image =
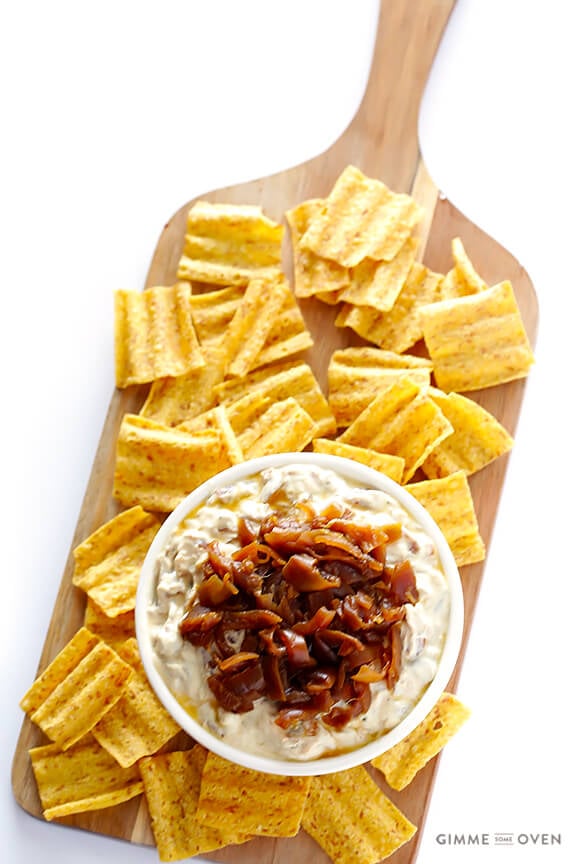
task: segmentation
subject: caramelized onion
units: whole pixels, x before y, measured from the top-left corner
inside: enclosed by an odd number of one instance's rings
[[[392,565],[387,563],[388,546],[401,536],[400,524],[377,527],[354,523],[351,512],[341,505],[329,504],[319,516],[305,503],[269,515],[261,522],[241,517],[238,529],[239,548],[233,552],[216,540],[209,543],[200,581],[180,626],[181,636],[209,652],[211,672],[206,680],[219,706],[236,714],[251,711],[256,700],[267,698],[277,706],[276,723],[286,730],[303,724],[303,732],[312,732],[318,721],[338,730],[369,709],[372,696],[371,684],[381,682],[392,690],[400,676],[402,655],[401,629],[406,605],[419,601],[415,574],[408,559]]]
[[[285,580],[296,588],[299,592],[306,592],[322,590],[340,586],[340,578],[322,573],[315,558],[308,554],[293,554],[284,566],[282,570],[282,574]]]
[[[241,651],[228,657],[219,663],[219,668],[220,672],[228,672],[232,669],[238,670],[238,668],[248,663],[259,659],[259,654],[253,652]]]
[[[319,630],[327,628],[333,620],[336,614],[336,610],[329,610],[325,607],[321,605],[309,619],[301,622],[295,623],[292,629],[297,633],[304,635],[310,635]]]
[[[301,635],[290,629],[278,629],[278,635],[286,648],[286,657],[291,666],[297,668],[304,668],[316,665],[316,660],[310,655],[305,638]]]
[[[182,635],[186,637],[192,634],[202,633],[206,633],[214,628],[222,620],[222,613],[217,611],[209,610],[200,610],[196,609],[194,612],[190,612],[185,616],[180,625],[180,631]]]

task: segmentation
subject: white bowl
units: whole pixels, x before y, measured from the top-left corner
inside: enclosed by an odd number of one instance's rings
[[[159,530],[149,549],[141,571],[136,600],[136,633],[142,660],[149,682],[161,702],[183,730],[208,749],[233,762],[261,772],[285,775],[319,775],[347,769],[369,761],[397,744],[421,722],[439,699],[451,676],[459,654],[463,628],[463,597],[459,572],[444,536],[429,514],[409,492],[380,472],[348,459],[332,455],[304,452],[273,455],[250,460],[234,466],[214,476],[194,490],[168,517]],[[385,492],[395,498],[421,526],[434,543],[448,584],[450,603],[448,625],[443,650],[435,675],[419,700],[405,717],[395,727],[353,750],[306,761],[274,758],[247,752],[222,741],[194,719],[180,703],[166,683],[157,667],[151,643],[147,611],[155,592],[155,563],[171,535],[187,515],[205,501],[217,488],[230,485],[272,467],[285,466],[290,464],[308,465],[332,470],[356,484]]]

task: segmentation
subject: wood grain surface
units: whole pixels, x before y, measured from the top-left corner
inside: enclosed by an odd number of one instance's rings
[[[369,176],[379,178],[394,190],[411,193],[427,210],[421,229],[423,262],[435,271],[446,272],[451,266],[451,238],[459,236],[479,272],[488,283],[511,279],[531,343],[535,341],[538,313],[535,291],[527,274],[504,248],[471,222],[438,192],[421,159],[416,126],[422,93],[443,32],[456,0],[382,0],[372,68],[363,101],[349,128],[327,152],[292,169],[259,180],[202,194],[203,200],[262,205],[267,214],[281,221],[286,210],[309,197],[325,197],[345,165],[353,163]],[[117,432],[123,413],[140,409],[147,388],[114,389],[72,543],[71,549],[120,509],[111,496]],[[59,820],[64,824],[142,844],[153,844],[145,802],[140,798],[114,808]],[[213,860],[245,864],[249,861],[282,864],[298,859],[317,864],[329,859],[303,831],[294,840],[261,839],[210,854]],[[311,298],[300,305],[316,343],[305,356],[324,388],[329,358],[335,348],[362,343],[350,330],[333,327],[334,309]],[[39,664],[40,672],[82,624],[84,613],[84,594],[71,584],[73,561],[68,557]],[[187,212],[192,202],[188,201],[166,223],[151,261],[146,286],[174,283],[182,246]],[[40,731],[25,718],[13,760],[12,784],[16,799],[27,812],[41,819],[42,814],[27,749],[46,741]],[[482,536],[488,548],[506,472],[507,457],[501,457],[470,480]],[[372,771],[388,795],[417,826],[423,826],[439,758],[432,761],[403,793],[394,792]],[[469,394],[488,409],[514,434],[523,398],[523,380]],[[449,688],[455,690],[471,627],[484,567],[483,563],[461,568],[465,606],[465,628],[461,654]],[[394,864],[412,864],[417,858],[419,831],[413,840],[393,855]],[[284,269],[290,276],[292,268],[287,230]]]

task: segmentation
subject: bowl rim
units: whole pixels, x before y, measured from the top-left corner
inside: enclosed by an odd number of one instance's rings
[[[336,772],[363,764],[384,753],[408,735],[430,712],[444,691],[457,664],[462,641],[464,622],[464,607],[462,585],[459,571],[447,541],[433,518],[409,491],[384,474],[366,465],[338,455],[309,452],[289,452],[258,457],[239,463],[216,474],[198,486],[170,513],[157,532],[149,548],[142,565],[136,595],[135,622],[136,636],[143,667],[150,685],[161,703],[182,729],[207,749],[236,764],[264,773],[291,776],[312,776]],[[308,760],[279,759],[247,752],[222,741],[194,719],[173,694],[155,664],[147,620],[147,607],[155,586],[155,563],[168,538],[187,515],[219,488],[262,472],[268,468],[284,466],[291,464],[330,469],[355,482],[391,494],[416,519],[434,542],[449,587],[450,605],[449,620],[442,653],[435,675],[419,700],[402,720],[389,731],[352,750]]]

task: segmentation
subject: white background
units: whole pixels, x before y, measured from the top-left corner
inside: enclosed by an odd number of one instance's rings
[[[1,521],[2,531],[0,859],[5,864],[96,862],[107,856],[119,864],[156,862],[156,851],[40,822],[22,812],[11,798],[10,765],[21,721],[18,701],[33,679],[113,385],[112,294],[117,287],[141,287],[162,225],[184,202],[204,191],[284,169],[325,150],[347,125],[359,104],[369,69],[377,7],[374,0],[139,2],[4,2],[0,19],[1,108],[0,159],[1,337]],[[513,252],[530,274],[541,302],[536,364],[530,378],[459,690],[473,717],[444,752],[418,859],[423,864],[570,862],[576,860],[573,781],[574,583],[574,356],[575,328],[574,203],[576,199],[574,100],[576,65],[569,3],[558,0],[457,0],[422,105],[420,131],[424,158],[436,183],[461,210]],[[440,846],[438,833],[562,834],[560,846],[519,845],[504,849]]]

